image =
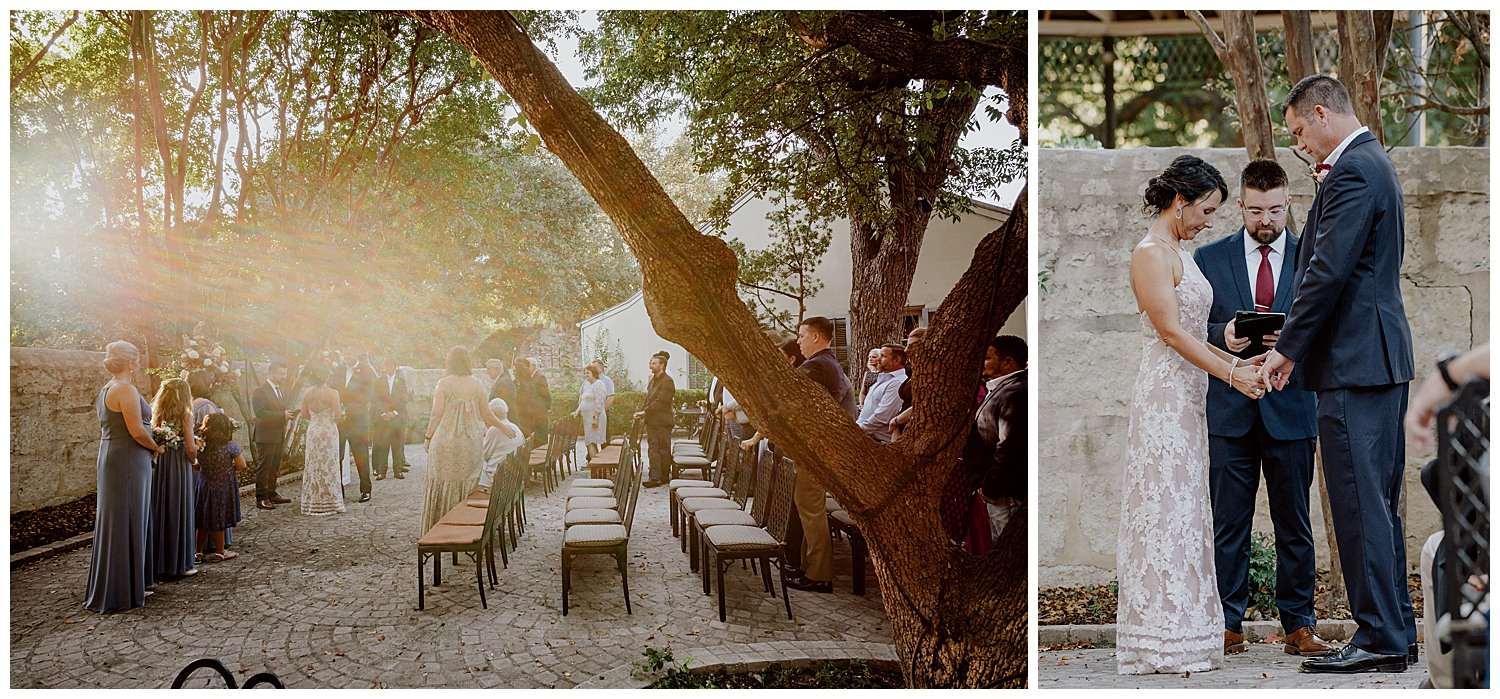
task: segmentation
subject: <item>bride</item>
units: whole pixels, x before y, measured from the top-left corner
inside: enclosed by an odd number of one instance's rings
[[[1119,674],[1176,673],[1217,669],[1222,661],[1223,614],[1216,586],[1205,407],[1208,378],[1226,381],[1252,399],[1264,395],[1254,367],[1204,341],[1213,290],[1182,245],[1211,225],[1214,212],[1227,196],[1227,186],[1217,169],[1200,159],[1186,155],[1178,157],[1162,174],[1151,179],[1144,196],[1145,211],[1156,216],[1147,236],[1133,249],[1129,278],[1141,315],[1143,350],[1131,406],[1117,553],[1118,580],[1117,657]]]
[[[328,515],[345,512],[338,454],[338,415],[341,410],[339,392],[326,385],[329,370],[327,366],[318,365],[307,368],[307,380],[311,387],[304,393],[299,413],[309,419],[305,440],[305,453],[301,513],[311,515]]]

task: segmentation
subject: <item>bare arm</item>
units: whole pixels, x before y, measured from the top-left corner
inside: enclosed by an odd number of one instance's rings
[[[1414,454],[1424,453],[1432,447],[1434,441],[1433,430],[1438,407],[1449,400],[1454,392],[1448,388],[1438,371],[1433,371],[1423,382],[1412,400],[1404,421],[1408,451]],[[1450,361],[1448,365],[1449,376],[1461,386],[1467,380],[1477,377],[1489,378],[1489,345],[1486,343]]]
[[[189,418],[184,426],[184,433],[183,437],[184,441],[186,455],[189,462],[195,462],[197,458],[197,450],[194,435],[194,426]],[[191,411],[188,416],[191,418]]]
[[[114,397],[130,434],[141,446],[159,455],[164,449],[155,442],[150,430],[143,421],[140,406],[140,395],[136,388],[127,384],[119,384],[109,390],[106,396],[106,404],[110,398]]]
[[[1131,284],[1140,309],[1145,312],[1165,344],[1189,362],[1214,377],[1232,384],[1238,390],[1250,397],[1258,397],[1254,392],[1260,383],[1253,367],[1236,368],[1234,358],[1223,351],[1195,338],[1180,326],[1177,298],[1173,281],[1175,277],[1173,253],[1164,246],[1148,242],[1138,246],[1132,254],[1130,273]]]

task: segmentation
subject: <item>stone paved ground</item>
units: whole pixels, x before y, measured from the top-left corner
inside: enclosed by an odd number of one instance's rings
[[[677,658],[692,657],[693,649],[742,643],[844,641],[891,643],[890,631],[873,575],[865,597],[852,595],[848,544],[835,543],[835,594],[821,595],[791,591],[795,621],[787,620],[782,602],[761,592],[759,580],[737,566],[728,573],[728,622],[719,622],[715,596],[705,596],[669,531],[666,488],[642,490],[632,536],[629,566],[633,614],[625,614],[619,578],[609,557],[576,558],[569,616],[561,616],[559,562],[562,495],[543,498],[537,486],[528,491],[530,527],[482,610],[471,565],[444,563],[444,586],[428,588],[427,610],[416,612],[415,546],[426,454],[419,446],[407,448],[413,470],[407,479],[376,481],[371,503],[349,503],[346,514],[316,518],[298,514],[298,486],[282,488],[295,502],[274,511],[257,510],[247,498],[244,519],[234,533],[240,559],[200,566],[200,574],[181,581],[160,583],[144,608],[102,617],[81,608],[90,548],[16,568],[11,575],[11,687],[167,687],[180,668],[201,657],[221,658],[241,681],[255,672],[273,671],[290,687],[569,687],[641,659],[643,648],[671,645]],[[202,669],[193,684],[211,686]]]
[[[1037,687],[1045,689],[1120,688],[1162,689],[1167,688],[1195,689],[1212,688],[1216,689],[1289,688],[1314,689],[1339,688],[1414,688],[1426,675],[1426,657],[1422,654],[1417,665],[1402,673],[1366,673],[1343,675],[1301,673],[1297,670],[1302,658],[1285,654],[1280,643],[1253,643],[1246,653],[1227,656],[1221,669],[1210,672],[1193,673],[1189,676],[1168,674],[1122,676],[1117,673],[1114,647],[1077,650],[1040,651],[1037,666]]]

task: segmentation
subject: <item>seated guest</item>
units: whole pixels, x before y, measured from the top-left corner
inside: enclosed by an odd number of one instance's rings
[[[489,426],[484,437],[483,450],[484,463],[480,473],[478,484],[481,492],[488,493],[495,473],[502,462],[514,452],[525,440],[520,428],[508,419],[508,405],[503,399],[495,398],[489,401],[490,411],[500,420],[501,426]]]
[[[888,443],[894,440],[890,423],[902,409],[898,390],[905,377],[906,351],[901,344],[891,343],[883,346],[880,350],[878,366],[881,370],[867,396],[856,421],[859,426],[879,442]]]
[[[987,349],[983,369],[987,390],[986,399],[977,412],[963,452],[963,462],[968,472],[970,485],[985,502],[990,518],[989,542],[997,539],[1010,519],[1023,509],[1027,495],[1027,437],[1028,423],[1026,402],[1027,380],[1025,368],[1027,350],[1025,341],[1017,336],[1003,335],[993,338]]]

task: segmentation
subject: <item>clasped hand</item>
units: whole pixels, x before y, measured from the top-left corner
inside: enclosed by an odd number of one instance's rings
[[[1260,374],[1260,365],[1264,362],[1266,355],[1262,354],[1236,366],[1231,373],[1231,383],[1233,387],[1247,397],[1258,400],[1266,395],[1266,386]]]

